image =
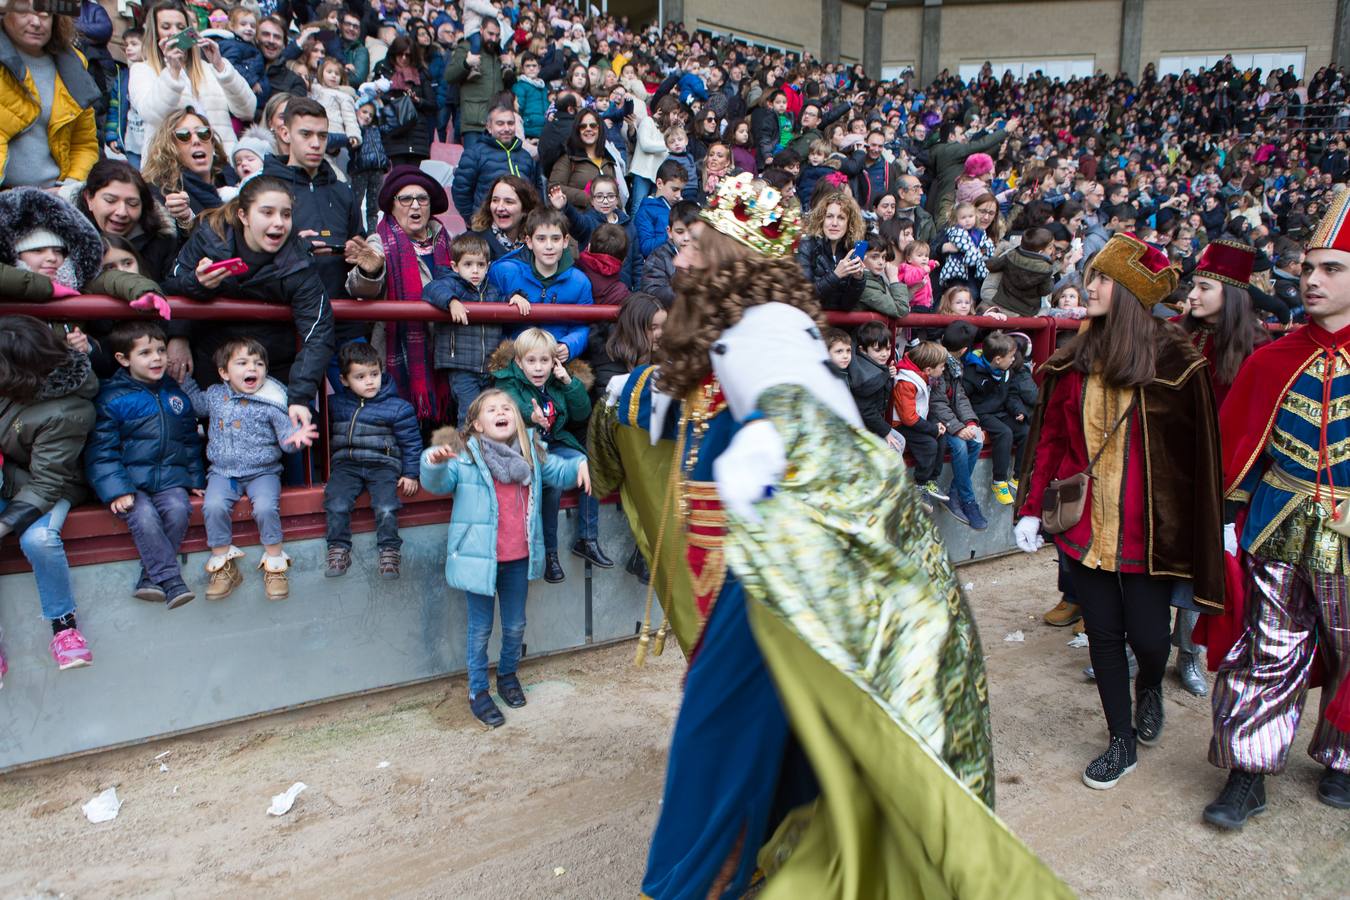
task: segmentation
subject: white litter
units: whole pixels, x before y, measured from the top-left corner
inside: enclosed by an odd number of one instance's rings
[[[115,788],[108,788],[82,806],[82,810],[89,822],[96,824],[110,821],[116,818],[120,809],[121,803],[117,796]]]
[[[171,755],[172,751],[170,750],[166,750],[155,756],[153,760],[157,761],[161,760]]]
[[[296,782],[284,793],[273,796],[271,803],[267,811],[270,815],[277,816],[283,815],[290,811],[298,795],[308,787],[302,782]]]
[[[170,771],[167,765],[162,762],[159,767],[159,771],[162,773],[166,773]]]
[[[382,761],[377,764],[377,769],[381,769],[388,768],[390,765],[389,761]]]
[[[1071,640],[1067,642],[1067,646],[1075,648],[1085,648],[1089,646],[1089,642],[1086,634],[1075,634]]]
[[[962,585],[963,589],[968,591],[974,589],[975,585],[973,582],[967,582]]]
[[[179,789],[179,785],[175,785],[172,790],[172,795],[177,795]]]
[[[566,873],[565,867],[554,867],[553,873],[555,877],[560,877]]]
[[[1020,629],[1006,635],[1005,634],[1004,642],[1024,642],[1024,633]]]

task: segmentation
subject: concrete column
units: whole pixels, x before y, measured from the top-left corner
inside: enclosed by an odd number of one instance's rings
[[[878,0],[869,4],[865,12],[864,20],[863,59],[864,73],[871,79],[879,79],[881,74],[882,43],[884,24],[884,14],[888,4],[882,0]]]
[[[1350,67],[1350,0],[1338,0],[1334,25],[1333,46],[1331,64],[1340,67]]]
[[[919,81],[921,85],[927,86],[935,80],[940,70],[942,0],[924,0],[919,67]]]
[[[1143,68],[1142,53],[1142,41],[1144,6],[1144,0],[1122,0],[1121,33],[1119,51],[1119,70],[1125,73],[1131,80],[1138,80]]]
[[[820,52],[819,57],[822,63],[836,63],[840,61],[841,45],[841,0],[822,0],[822,15]]]

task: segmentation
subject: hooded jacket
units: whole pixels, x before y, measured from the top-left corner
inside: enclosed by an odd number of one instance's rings
[[[892,392],[892,417],[899,427],[912,429],[919,433],[938,437],[938,425],[929,419],[929,414],[932,389],[924,372],[906,356],[901,359],[897,367],[897,376]]]
[[[0,452],[3,456],[3,496],[9,503],[0,514],[0,523],[20,534],[61,500],[78,503],[85,493],[81,454],[96,417],[92,400],[98,392],[98,380],[85,356],[72,350],[67,361],[48,374],[38,396],[27,405],[7,398],[0,398]]]
[[[196,415],[189,397],[172,378],[166,376],[155,386],[134,380],[124,367],[104,383],[95,401],[97,419],[85,450],[85,470],[89,482],[101,502],[106,503],[139,490],[151,494],[174,488],[197,489],[205,487],[205,473]]]
[[[439,322],[435,324],[434,366],[439,369],[458,369],[482,374],[486,372],[489,356],[501,342],[503,329],[499,323],[488,322],[474,323],[473,303],[504,303],[505,299],[486,276],[477,288],[453,271],[429,281],[423,288],[423,299],[445,312],[453,299],[467,304],[470,321],[467,325]]]
[[[571,251],[564,250],[555,273],[545,278],[539,275],[535,268],[533,255],[526,249],[518,253],[498,260],[489,267],[487,278],[505,300],[520,292],[530,304],[566,304],[593,305],[590,282],[582,272],[574,267]],[[567,347],[571,358],[579,357],[586,347],[589,329],[586,324],[553,324],[544,328]]]
[[[888,409],[891,398],[891,381],[887,370],[873,361],[860,348],[854,354],[846,372],[849,388],[855,400],[865,428],[884,439],[890,432]]]
[[[269,154],[264,161],[263,175],[277,178],[290,186],[295,199],[293,211],[293,233],[311,229],[319,233],[317,239],[339,246],[364,233],[359,201],[354,195],[350,184],[340,180],[331,164],[325,159],[312,177],[303,167],[291,165],[280,156]],[[322,280],[324,288],[330,298],[349,296],[345,285],[348,267],[340,250],[334,254],[316,255],[310,261]]]
[[[566,385],[551,373],[542,388],[534,386],[516,363],[514,345],[505,341],[494,353],[489,363],[489,370],[495,380],[495,386],[506,392],[515,403],[525,422],[532,422],[533,403],[537,403],[544,412],[553,416],[550,428],[540,431],[540,436],[549,447],[561,446],[585,453],[584,447],[572,431],[582,429],[591,412],[591,402],[588,392],[593,383],[591,366],[579,359],[571,359],[566,367],[572,378]]]
[[[72,179],[83,180],[99,158],[99,142],[94,105],[101,97],[100,91],[85,67],[84,60],[77,51],[70,50],[55,54],[56,75],[55,89],[47,131],[48,145],[62,180]],[[35,123],[41,112],[41,104],[33,78],[21,56],[6,34],[0,33],[0,185],[5,181],[10,141]]]
[[[282,452],[294,452],[300,448],[281,443],[296,430],[288,417],[286,390],[275,378],[267,377],[259,390],[252,394],[237,393],[226,384],[216,384],[203,391],[190,375],[182,384],[183,391],[191,399],[194,415],[206,419],[207,457],[210,473],[230,478],[246,479],[281,472]]]
[[[977,417],[999,413],[1026,416],[1029,411],[1023,406],[1020,394],[1013,391],[1011,371],[999,371],[985,357],[981,349],[966,353],[961,379],[963,388]]]
[[[618,276],[621,281],[631,289],[635,289],[641,277],[643,259],[639,249],[639,243],[635,222],[621,209],[614,210],[618,221],[612,223],[608,223],[605,216],[593,208],[578,210],[567,203],[563,209],[569,224],[569,234],[576,240],[578,248],[587,249],[595,230],[605,224],[615,224],[623,228],[628,237],[628,249]]]
[[[996,307],[1011,316],[1030,317],[1039,314],[1042,298],[1050,295],[1054,288],[1051,259],[1043,254],[1019,246],[987,262],[988,271],[1001,273],[1000,284],[992,300],[980,307],[981,313],[991,306]]]
[[[541,134],[545,125],[548,104],[547,87],[541,79],[518,76],[511,90],[518,100],[524,133],[527,138],[537,139]]]
[[[485,136],[465,150],[455,170],[451,188],[451,197],[456,210],[466,222],[472,219],[474,212],[481,207],[494,180],[505,174],[516,175],[533,185],[537,183],[537,172],[535,160],[524,148],[519,139],[513,139],[509,146],[489,137]]]
[[[368,399],[358,397],[345,386],[340,387],[329,399],[329,415],[331,432],[330,447],[331,459],[334,464],[349,462],[388,468],[397,472],[399,476],[414,479],[418,477],[422,440],[414,407],[398,395],[392,380],[386,374],[375,397]]]
[[[583,251],[578,258],[578,267],[590,281],[594,303],[605,305],[619,305],[632,293],[620,277],[623,266],[623,261],[608,255]]]
[[[217,261],[239,257],[244,242],[236,228],[229,228],[223,238],[211,226],[201,223],[193,230],[165,284],[166,292],[205,301],[221,296],[290,305],[295,325],[206,322],[196,330],[198,357],[208,361],[210,352],[230,337],[249,336],[258,339],[268,351],[270,372],[287,372],[288,384],[287,405],[309,404],[318,394],[328,362],[335,350],[335,322],[332,308],[310,251],[294,231],[271,260],[241,276],[230,275],[212,292],[198,282],[195,271],[198,261],[205,257]]]

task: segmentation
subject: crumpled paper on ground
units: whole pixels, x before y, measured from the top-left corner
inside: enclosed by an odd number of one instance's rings
[[[117,796],[115,787],[110,787],[99,794],[82,806],[82,810],[89,822],[97,824],[115,819],[120,809],[121,803]]]
[[[1006,642],[1024,642],[1025,639],[1023,631],[1018,630],[1013,632],[1006,634],[1004,640]]]
[[[280,816],[289,812],[299,794],[308,787],[302,782],[295,782],[285,793],[274,795],[268,810],[269,815]]]

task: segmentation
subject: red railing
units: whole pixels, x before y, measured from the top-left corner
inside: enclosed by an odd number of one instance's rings
[[[102,505],[88,505],[72,511],[62,532],[71,565],[83,565],[136,558],[136,552],[123,525]],[[0,315],[32,315],[51,321],[136,318],[145,314],[130,309],[125,302],[108,296],[92,295],[43,303],[22,303],[0,299]],[[619,306],[534,305],[526,318],[509,305],[484,304],[472,307],[473,320],[511,324],[596,323],[616,320]],[[207,302],[171,298],[174,320],[291,322],[292,312],[286,305],[224,299]],[[322,485],[311,483],[282,490],[281,509],[286,539],[295,540],[322,537],[325,532]],[[340,321],[408,321],[451,322],[449,315],[423,302],[334,300],[334,315]],[[1001,320],[985,317],[966,318],[979,328],[1026,332],[1032,338],[1034,362],[1040,364],[1053,352],[1058,329],[1077,329],[1078,323],[1046,317]],[[871,312],[827,313],[830,323],[840,327],[853,327],[868,321],[889,322],[895,329],[943,327],[956,319],[948,316],[917,314],[893,320]],[[449,499],[425,493],[404,501],[399,523],[404,527],[449,521]],[[235,506],[235,544],[245,545],[259,542],[245,501]],[[206,549],[199,500],[194,499],[191,525],[182,549],[186,553]],[[0,557],[0,575],[28,569],[15,543],[9,542]],[[372,531],[375,525],[366,499],[362,499],[353,515],[353,532]],[[324,445],[327,439],[327,400],[321,396],[319,421]],[[564,505],[572,505],[574,498],[564,498]],[[326,474],[326,457],[320,469]]]

